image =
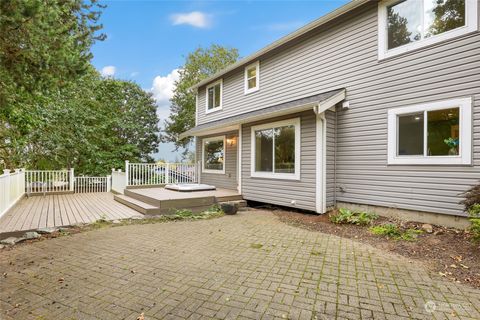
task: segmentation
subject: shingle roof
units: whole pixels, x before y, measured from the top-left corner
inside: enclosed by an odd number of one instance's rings
[[[196,135],[207,130],[231,126],[258,120],[296,112],[307,110],[313,106],[320,104],[338,96],[343,99],[346,90],[342,88],[291,101],[275,105],[229,117],[199,125],[185,132],[180,135],[181,138],[189,136]]]

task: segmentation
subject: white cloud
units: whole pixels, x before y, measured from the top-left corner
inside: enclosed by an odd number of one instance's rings
[[[116,71],[116,67],[114,66],[104,66],[101,71],[101,75],[105,77],[112,77],[114,76]]]
[[[201,28],[206,28],[210,26],[212,21],[211,20],[211,15],[206,14],[202,12],[196,11],[186,13],[179,13],[171,15],[170,18],[174,26],[175,25],[180,25],[185,24],[190,25],[194,27]]]
[[[156,76],[153,81],[152,87],[150,91],[152,92],[153,96],[156,101],[158,107],[157,109],[157,113],[161,121],[167,118],[170,112],[170,100],[173,95],[173,91],[175,88],[175,83],[179,78],[179,69],[173,69],[168,75],[164,76]]]

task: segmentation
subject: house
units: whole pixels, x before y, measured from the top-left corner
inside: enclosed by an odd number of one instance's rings
[[[407,0],[375,1],[355,0],[269,45],[194,86],[197,94],[196,126],[181,136],[195,136],[197,159],[201,165],[201,182],[238,190],[245,199],[324,213],[333,206],[368,206],[383,214],[391,214],[428,222],[450,224],[465,215],[461,203],[462,193],[480,180],[480,57],[479,6],[477,0]]]

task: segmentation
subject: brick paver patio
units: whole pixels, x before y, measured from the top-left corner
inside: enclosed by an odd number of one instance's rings
[[[286,225],[268,211],[252,210],[238,215],[209,220],[115,227],[39,242],[0,252],[0,271],[7,274],[0,279],[0,319],[135,319],[143,312],[146,319],[335,319],[393,319],[416,318],[428,319],[461,318],[480,319],[480,291],[444,280],[438,276],[429,274],[421,265],[353,241]]]

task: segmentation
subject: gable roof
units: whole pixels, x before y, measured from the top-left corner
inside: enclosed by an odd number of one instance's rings
[[[289,34],[270,44],[258,51],[228,66],[222,70],[207,78],[199,82],[190,88],[192,90],[198,89],[200,87],[210,83],[216,79],[228,73],[229,72],[253,62],[267,53],[315,29],[355,9],[370,1],[371,0],[351,0],[350,2],[335,10],[313,21],[301,28]]]

